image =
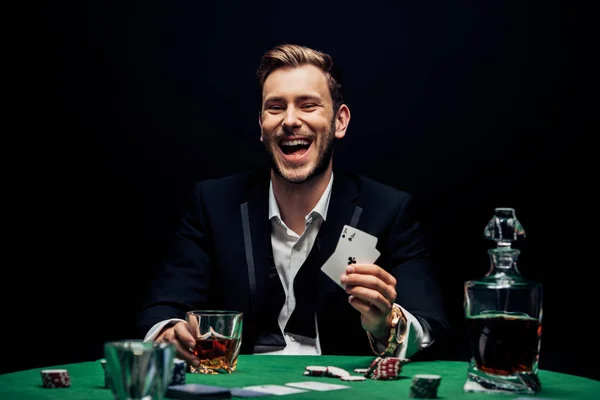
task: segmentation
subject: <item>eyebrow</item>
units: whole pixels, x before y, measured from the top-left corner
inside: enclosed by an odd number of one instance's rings
[[[322,100],[320,96],[314,95],[302,95],[295,99],[300,102],[305,101],[314,101],[321,102]],[[281,96],[275,96],[265,99],[265,103],[270,102],[274,102],[285,101],[285,98]]]

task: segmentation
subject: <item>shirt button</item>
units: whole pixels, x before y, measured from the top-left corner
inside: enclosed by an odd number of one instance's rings
[[[295,244],[293,247],[294,250],[299,251],[301,248],[302,247],[298,244]]]
[[[295,342],[296,340],[294,336],[293,335],[289,335],[290,340],[291,342]]]

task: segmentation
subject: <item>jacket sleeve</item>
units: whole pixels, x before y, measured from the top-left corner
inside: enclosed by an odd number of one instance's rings
[[[211,240],[207,223],[202,196],[201,183],[195,183],[192,189],[188,205],[183,215],[166,258],[159,266],[155,276],[149,288],[146,299],[138,315],[136,322],[136,330],[141,337],[145,336],[154,325],[162,321],[174,318],[185,319],[185,312],[195,309],[205,308],[208,302],[213,260]]]
[[[397,280],[396,290],[397,294],[396,303],[412,314],[420,323],[426,333],[425,338],[420,350],[410,359],[432,359],[441,357],[447,346],[447,340],[450,333],[446,312],[434,267],[431,251],[422,222],[422,216],[416,204],[415,198],[409,195],[399,205],[386,245],[389,249],[390,259],[388,263],[390,267],[390,272]]]

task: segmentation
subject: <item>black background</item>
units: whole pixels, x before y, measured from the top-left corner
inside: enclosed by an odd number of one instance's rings
[[[592,169],[592,149],[584,140],[597,131],[583,99],[587,66],[575,49],[583,44],[581,11],[570,2],[485,1],[457,2],[372,1],[351,6],[346,2],[88,2],[30,5],[8,38],[16,51],[7,59],[18,68],[5,76],[17,91],[8,97],[4,137],[5,185],[8,200],[2,284],[4,319],[2,332],[9,349],[0,360],[1,372],[101,358],[103,341],[133,337],[132,322],[153,272],[177,224],[190,182],[265,165],[257,124],[259,90],[254,76],[262,52],[282,42],[303,44],[331,53],[344,71],[346,99],[352,114],[350,127],[335,156],[335,166],[365,175],[415,194],[426,207],[448,309],[456,330],[455,359],[463,359],[464,329],[462,318],[463,281],[482,276],[490,267],[482,232],[495,207],[514,207],[527,233],[518,267],[525,276],[544,284],[544,321],[540,368],[600,378],[594,366],[600,355],[592,326],[597,310],[594,278],[597,209],[590,198],[597,181]]]

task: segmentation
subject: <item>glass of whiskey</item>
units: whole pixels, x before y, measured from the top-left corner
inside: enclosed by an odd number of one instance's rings
[[[186,319],[193,335],[196,340],[196,346],[191,350],[201,360],[198,368],[191,366],[189,370],[193,373],[209,374],[230,373],[236,370],[238,358],[242,341],[243,313],[237,311],[221,310],[196,310],[187,312]]]

